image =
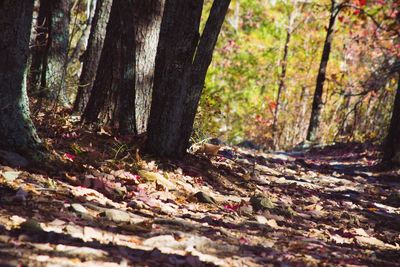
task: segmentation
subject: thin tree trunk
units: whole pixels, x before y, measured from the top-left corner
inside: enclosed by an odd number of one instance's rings
[[[161,156],[181,157],[185,154],[189,141],[198,104],[204,85],[205,77],[212,58],[212,54],[223,22],[231,0],[222,0],[214,1],[200,41],[198,32],[203,5],[203,1],[175,1],[167,0],[161,29],[160,40],[157,55],[155,80],[153,98],[149,123],[147,146],[148,151]]]
[[[88,0],[87,17],[87,19],[84,27],[82,31],[82,34],[77,43],[68,60],[68,65],[75,61],[73,60],[79,59],[79,55],[80,55],[82,51],[86,51],[87,49],[89,36],[90,36],[93,20],[96,12],[97,0]]]
[[[326,72],[329,59],[330,55],[334,32],[334,26],[337,15],[340,9],[336,5],[335,0],[331,0],[331,7],[329,23],[328,25],[326,38],[324,44],[321,60],[316,83],[316,87],[313,99],[311,115],[310,119],[309,126],[307,133],[307,141],[314,142],[317,138],[317,133],[320,122],[320,118],[323,105],[322,97],[324,84],[326,77]]]
[[[26,88],[26,79],[27,63],[29,48],[29,38],[31,27],[33,7],[33,1],[21,0],[4,0],[0,2],[0,48],[0,83],[0,149],[17,152],[25,156],[35,159],[43,147],[30,118]]]
[[[33,14],[31,31],[30,34],[30,42],[29,44],[30,48],[34,46],[37,35],[38,20],[39,16],[40,6],[40,1],[38,0],[34,0]]]
[[[28,83],[28,89],[30,94],[38,94],[40,91],[40,85],[43,63],[43,59],[46,51],[48,39],[49,31],[49,20],[50,8],[48,0],[39,0],[39,9],[38,16],[36,20],[36,25],[34,25],[35,38],[33,38],[33,42],[31,52],[31,62]]]
[[[289,46],[290,41],[291,37],[291,31],[288,29],[286,36],[284,48],[284,51],[282,59],[282,65],[281,74],[279,80],[278,91],[276,100],[276,104],[274,112],[273,122],[272,129],[272,134],[273,148],[276,149],[278,143],[276,139],[277,129],[277,125],[280,108],[281,95],[285,87],[285,83],[287,67],[287,62]]]
[[[96,74],[100,59],[106,35],[107,24],[109,20],[113,0],[97,0],[96,9],[91,28],[87,50],[84,52],[83,59],[83,66],[80,78],[77,94],[73,110],[76,112],[83,112],[89,100],[90,95],[96,76]]]
[[[386,162],[395,164],[400,166],[400,73],[399,71],[398,85],[397,89],[394,103],[393,107],[392,116],[389,128],[388,134],[385,141],[384,148],[383,161]]]

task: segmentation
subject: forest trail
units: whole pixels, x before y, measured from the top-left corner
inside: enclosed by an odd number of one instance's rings
[[[19,170],[0,165],[0,266],[240,266],[367,265],[400,266],[400,183],[398,171],[382,172],[374,171],[378,154],[374,146],[355,144],[339,145],[301,152],[267,153],[235,147],[222,147],[217,155],[207,156],[200,153],[187,156],[183,161],[164,160],[155,162],[150,158],[142,158],[121,141],[102,132],[95,138],[89,134],[56,133],[53,145],[59,151],[66,151],[64,156],[81,168],[52,176]]]

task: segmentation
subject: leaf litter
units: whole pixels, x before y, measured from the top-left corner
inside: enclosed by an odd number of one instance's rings
[[[207,147],[192,153],[182,160],[159,160],[141,156],[138,143],[130,138],[114,136],[104,129],[95,135],[70,123],[65,127],[58,127],[61,122],[54,119],[53,128],[65,129],[44,139],[73,166],[51,174],[23,170],[0,165],[0,263],[33,266],[61,265],[66,266],[125,266],[130,265],[155,266],[248,266],[349,265],[353,266],[382,265],[399,266],[400,248],[399,170],[379,171],[370,166],[377,163],[378,150],[372,146],[360,149],[354,145],[328,147],[298,152],[270,153],[229,146]]]

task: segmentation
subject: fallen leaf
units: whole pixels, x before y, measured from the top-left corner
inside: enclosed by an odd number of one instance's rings
[[[10,182],[14,181],[18,177],[21,172],[19,171],[7,171],[3,173],[0,174],[6,179],[6,181]]]
[[[66,159],[72,162],[73,162],[76,156],[73,155],[69,153],[65,153],[64,156]]]
[[[132,232],[143,232],[141,233],[151,232],[153,227],[153,221],[151,220],[144,220],[144,221],[137,223],[124,223],[119,225],[120,228],[127,231]]]
[[[165,188],[169,190],[175,190],[176,188],[175,184],[174,184],[159,173],[151,172],[143,170],[138,171],[139,175],[148,181],[155,182],[161,185]]]
[[[385,243],[382,241],[374,237],[364,236],[356,236],[355,239],[360,245],[369,245],[381,247],[385,246]]]

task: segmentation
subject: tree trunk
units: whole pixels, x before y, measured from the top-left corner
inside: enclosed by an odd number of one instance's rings
[[[48,0],[39,0],[39,9],[38,16],[36,20],[36,24],[34,26],[35,37],[33,40],[33,46],[31,52],[31,63],[28,84],[28,90],[31,95],[36,95],[40,93],[40,84],[42,72],[43,63],[43,59],[46,52],[47,44],[47,40],[49,33],[49,20],[50,8]]]
[[[135,91],[135,52],[134,25],[132,17],[133,11],[133,5],[131,1],[127,0],[115,0],[111,9],[110,19],[106,29],[107,33],[105,38],[104,45],[91,94],[83,115],[84,122],[89,123],[94,123],[99,122],[103,125],[107,125],[123,133],[135,133],[135,109],[134,105]]]
[[[384,150],[383,161],[389,163],[400,165],[400,71],[399,74],[398,86],[395,98],[393,109],[392,116],[389,128],[388,134],[385,141]]]
[[[84,114],[84,120],[89,123],[94,123],[99,119],[101,124],[110,126],[119,132],[126,133],[142,133],[146,130],[149,113],[153,82],[155,59],[162,14],[164,6],[164,0],[119,0],[113,3],[110,20],[107,30],[106,38],[92,94]]]
[[[166,0],[164,15],[162,22],[159,45],[157,53],[153,97],[148,130],[147,151],[160,156],[179,157],[183,156],[188,148],[190,136],[192,131],[194,119],[208,67],[211,62],[213,50],[230,2],[230,0],[219,0],[214,2],[202,36],[199,41],[199,30],[203,1],[187,0],[174,1]]]
[[[276,140],[277,130],[277,125],[279,113],[281,96],[283,91],[285,87],[285,83],[287,67],[287,61],[289,49],[289,45],[291,37],[291,33],[292,34],[290,29],[288,29],[286,35],[285,43],[284,47],[284,51],[282,59],[282,65],[281,74],[279,80],[278,91],[276,100],[276,104],[275,108],[274,113],[272,128],[272,134],[273,148],[275,149],[277,148],[278,140]]]
[[[57,1],[51,0],[47,0],[42,2],[51,1],[47,4],[50,5],[49,24],[49,33],[46,52],[43,61],[43,66],[41,82],[41,87],[44,88],[44,96],[65,106],[70,105],[66,93],[66,73],[69,33],[69,12],[70,0],[61,0]]]
[[[139,135],[147,131],[147,125],[150,113],[151,100],[152,96],[155,62],[159,38],[160,29],[164,8],[165,0],[134,0],[135,37],[136,49],[136,83],[135,87],[136,91],[135,98],[136,131]]]
[[[66,69],[68,48],[69,28],[69,6],[70,0],[40,0],[40,9],[38,18],[37,35],[35,44],[35,48],[32,54],[31,66],[29,84],[30,92],[60,103],[65,106],[68,106],[68,100],[66,94]]]
[[[97,0],[96,9],[91,28],[87,49],[83,55],[83,66],[80,78],[76,99],[74,103],[74,112],[83,112],[89,100],[90,95],[96,75],[97,70],[103,48],[106,32],[107,24],[109,20],[113,0]]]
[[[317,77],[316,87],[313,99],[311,115],[310,119],[309,126],[307,133],[307,141],[313,142],[316,141],[318,128],[320,123],[320,119],[323,103],[322,99],[324,83],[326,78],[326,72],[329,59],[330,55],[334,32],[334,26],[335,22],[339,9],[336,5],[335,0],[331,0],[331,7],[329,23],[328,25],[326,38],[324,44],[320,65]]]
[[[211,10],[199,42],[193,62],[192,73],[192,81],[191,88],[187,88],[185,108],[185,115],[183,118],[183,126],[181,130],[182,134],[182,143],[186,144],[185,151],[188,147],[190,138],[193,128],[194,121],[198,106],[205,83],[207,71],[212,61],[213,52],[215,47],[225,18],[230,4],[231,0],[218,0],[213,2]]]
[[[87,49],[89,38],[91,31],[94,17],[98,9],[97,8],[97,0],[88,0],[87,7],[86,16],[87,14],[87,19],[81,35],[79,39],[68,60],[67,66],[68,64],[68,66],[76,60],[78,60],[80,55],[82,51],[86,51]],[[105,34],[103,37],[103,41],[105,39],[104,38]]]
[[[29,116],[28,100],[25,86],[27,66],[26,67],[29,49],[29,38],[31,27],[33,7],[33,1],[21,0],[4,0],[0,2],[0,48],[0,83],[0,149],[17,152],[27,157],[34,158],[39,152],[43,148],[34,128],[33,124]]]

